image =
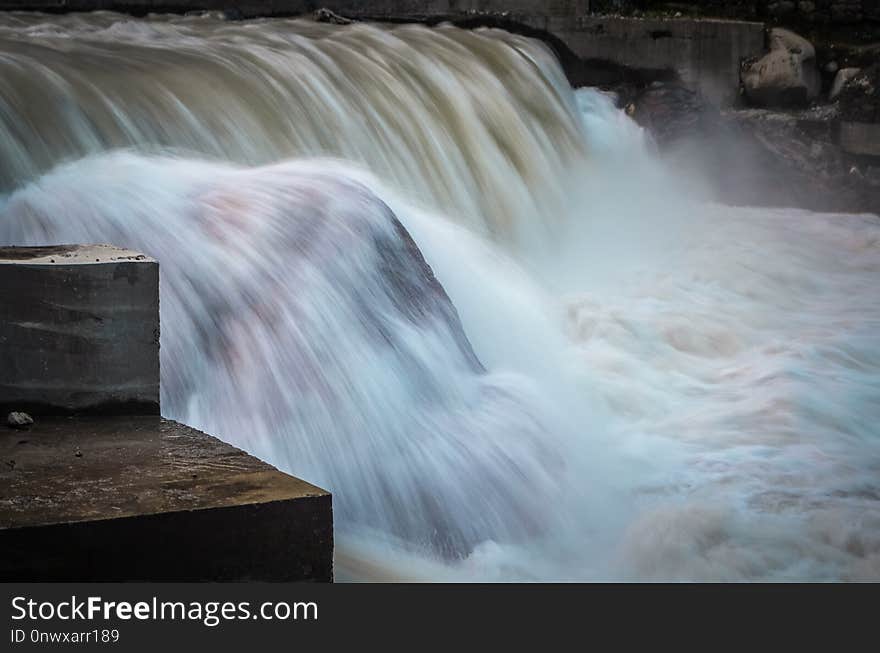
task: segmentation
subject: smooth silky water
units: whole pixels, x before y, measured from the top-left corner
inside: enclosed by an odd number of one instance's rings
[[[0,244],[107,242],[143,250],[161,261],[162,410],[334,492],[339,580],[801,580],[880,579],[880,219],[874,216],[724,207],[664,166],[642,131],[596,90],[571,90],[551,53],[538,42],[494,30],[363,25],[340,27],[293,20],[224,21],[213,16],[131,18],[101,13],[62,16],[0,14]]]

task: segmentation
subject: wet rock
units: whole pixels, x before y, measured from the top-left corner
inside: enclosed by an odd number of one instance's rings
[[[793,107],[804,106],[817,97],[820,89],[820,78],[816,64],[815,50],[812,44],[802,37],[788,30],[776,28],[770,32],[770,52],[756,61],[746,65],[743,70],[742,79],[747,99],[754,105],[768,107]]]
[[[858,68],[843,68],[838,71],[836,75],[829,93],[829,99],[833,101],[838,97],[847,83],[862,71]]]
[[[726,155],[728,162],[735,160],[734,149],[750,147],[751,153],[745,159],[744,173],[751,176],[744,185],[752,194],[753,203],[783,206],[795,206],[819,211],[850,212],[876,211],[880,197],[880,186],[873,177],[850,173],[855,159],[839,142],[836,126],[840,108],[836,105],[823,105],[801,112],[783,112],[750,109],[727,112],[726,116],[740,127],[739,136],[731,140]]]
[[[9,413],[7,419],[7,425],[12,428],[21,429],[26,429],[35,422],[33,419],[28,413],[14,411]]]
[[[637,122],[648,130],[659,145],[667,145],[704,131],[717,119],[718,114],[704,100],[701,95],[679,84],[653,84],[636,98],[628,112]]]
[[[880,123],[880,64],[875,64],[862,70],[850,78],[840,91],[838,96],[841,118],[846,121],[864,123]]]
[[[320,22],[341,25],[347,25],[356,22],[351,19],[346,18],[326,8],[322,8],[315,11],[313,15],[315,21]]]

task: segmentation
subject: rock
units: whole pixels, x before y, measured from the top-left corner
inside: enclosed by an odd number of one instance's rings
[[[651,133],[657,143],[662,146],[693,136],[697,136],[700,132],[711,128],[712,121],[718,119],[717,111],[711,108],[699,94],[679,84],[653,85],[641,93],[627,111],[637,122]]]
[[[827,74],[833,75],[837,73],[839,69],[839,64],[835,61],[830,61],[825,65],[824,70]]]
[[[767,12],[772,16],[780,17],[792,14],[795,10],[795,2],[788,0],[782,0],[778,2],[773,2],[767,5]]]
[[[796,5],[800,13],[806,14],[810,14],[814,12],[816,8],[815,3],[810,1],[801,1]]]
[[[861,68],[843,68],[838,71],[836,75],[829,93],[829,99],[833,101],[839,96],[847,82],[852,79],[861,72]]]
[[[817,97],[820,89],[820,79],[816,63],[814,47],[810,42],[789,30],[774,28],[770,34],[770,52],[756,61],[745,66],[742,75],[742,79],[746,96],[750,102],[758,106],[787,108],[791,107],[804,106]]]
[[[346,18],[326,8],[322,8],[315,11],[313,16],[315,21],[340,25],[347,25],[356,22],[351,19]]]
[[[815,59],[815,49],[811,42],[799,35],[789,30],[781,28],[773,28],[770,32],[769,42],[771,51],[783,49],[795,54],[800,55],[802,60]]]
[[[843,24],[848,24],[859,23],[862,19],[862,9],[861,2],[856,0],[852,2],[834,2],[831,6],[831,19],[832,23]]]
[[[9,412],[7,419],[7,425],[12,428],[21,429],[26,429],[35,422],[29,414],[22,412]]]
[[[735,137],[720,141],[725,144],[716,148],[721,163],[718,167],[724,178],[722,200],[741,204],[745,196],[747,203],[775,206],[799,207],[817,211],[842,212],[875,212],[880,200],[880,186],[865,175],[850,172],[853,166],[853,159],[840,144],[836,128],[839,106],[832,104],[818,106],[802,112],[783,112],[761,109],[741,109],[725,112],[724,116],[738,127]],[[700,151],[711,151],[710,147]]]

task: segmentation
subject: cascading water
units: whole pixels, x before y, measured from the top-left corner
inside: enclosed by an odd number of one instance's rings
[[[731,208],[710,203],[666,173],[640,130],[596,91],[571,92],[551,54],[539,43],[495,30],[354,25],[342,28],[286,19],[228,23],[210,16],[133,19],[103,13],[57,17],[9,13],[0,20],[0,243],[109,242],[143,250],[161,260],[163,407],[166,414],[215,434],[334,492],[338,534],[337,568],[342,577],[448,579],[812,579],[880,577],[880,296],[880,221],[875,217]]]

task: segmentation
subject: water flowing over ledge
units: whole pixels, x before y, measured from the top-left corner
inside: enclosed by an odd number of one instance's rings
[[[164,405],[171,415],[217,434],[246,433],[236,444],[332,491],[341,503],[340,563],[350,577],[464,579],[867,579],[880,575],[880,383],[879,223],[876,216],[824,215],[788,210],[735,209],[705,202],[691,180],[678,180],[661,167],[643,133],[598,92],[572,92],[543,45],[496,31],[353,26],[341,28],[272,20],[232,25],[206,18],[132,20],[105,14],[36,19],[0,34],[0,116],[5,202],[0,209],[0,241],[17,244],[106,240],[137,247],[162,261]]]
[[[125,146],[258,165],[298,156],[334,156],[365,164],[381,178],[492,233],[506,233],[539,209],[527,188],[553,188],[553,175],[585,154],[568,83],[543,44],[497,30],[480,31],[404,26],[394,30],[360,23],[343,30],[305,20],[227,22],[209,17],[162,17],[145,23],[106,13],[57,17],[0,14],[0,136],[6,152],[0,174],[0,191],[18,187],[60,162]],[[472,171],[467,179],[458,174],[463,168]]]

